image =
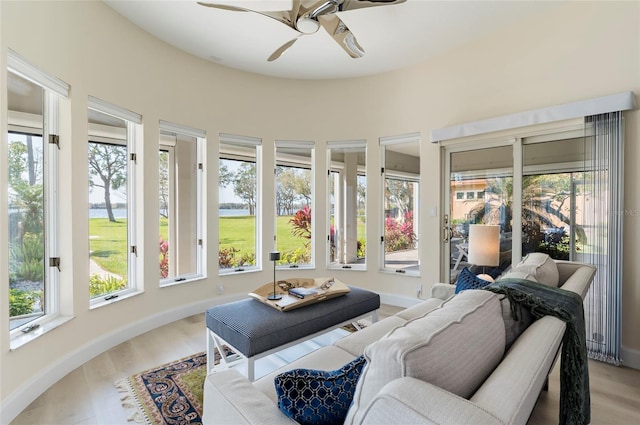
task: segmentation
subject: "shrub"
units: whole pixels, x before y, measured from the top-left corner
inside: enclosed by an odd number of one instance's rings
[[[110,276],[103,278],[95,273],[94,275],[90,276],[89,287],[90,285],[90,294],[91,298],[97,297],[105,294],[115,292],[123,289],[126,287],[127,281],[126,279],[120,279],[116,277]]]
[[[38,282],[43,281],[44,275],[44,251],[42,237],[41,233],[37,234],[26,232],[20,242],[12,243],[10,253],[10,282],[21,281],[27,281]]]
[[[219,247],[219,260],[218,258],[220,268],[231,268],[236,267],[237,262],[236,255],[239,251],[239,249],[232,247]]]
[[[160,238],[159,242],[160,254],[160,274],[161,278],[167,278],[169,273],[169,261],[168,257],[169,247],[169,243],[161,238]]]
[[[308,206],[304,206],[302,209],[298,210],[295,214],[289,221],[290,224],[292,224],[291,234],[297,237],[306,239],[310,241],[312,236],[311,233],[311,210]]]
[[[36,300],[36,296],[34,296],[34,292],[29,292],[19,289],[11,288],[9,296],[10,316],[11,317],[19,316],[32,313],[34,304]]]
[[[311,259],[311,248],[308,246],[304,246],[306,247],[296,248],[296,249],[283,252],[281,256],[281,264],[297,264],[304,263],[302,264],[310,263]]]
[[[389,216],[385,220],[385,252],[392,252],[405,249],[410,249],[414,247],[415,239],[415,235],[413,232],[413,218],[411,212],[407,212],[400,222]]]

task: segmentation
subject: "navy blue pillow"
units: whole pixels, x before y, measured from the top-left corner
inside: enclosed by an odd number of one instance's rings
[[[467,268],[465,267],[460,273],[457,279],[456,284],[455,294],[468,289],[479,289],[491,283],[491,282],[484,280],[479,278],[474,274]]]
[[[278,399],[278,406],[282,412],[300,424],[343,424],[352,401],[358,380],[366,360],[362,355],[338,370],[332,371],[325,371],[305,369],[295,369],[275,376],[275,387]]]

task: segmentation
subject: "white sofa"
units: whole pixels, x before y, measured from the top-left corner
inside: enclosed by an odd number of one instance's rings
[[[470,290],[453,297],[454,285],[435,284],[431,298],[313,352],[252,383],[233,368],[214,373],[206,378],[204,388],[203,424],[281,424],[293,421],[278,409],[274,378],[278,373],[297,368],[336,370],[363,353],[368,360],[362,372],[345,423],[352,424],[480,424],[526,424],[559,350],[565,327],[565,323],[554,317],[544,317],[532,323],[505,352],[505,317],[508,306],[500,295],[481,290]],[[557,260],[558,286],[579,294],[584,298],[595,273],[593,266]]]

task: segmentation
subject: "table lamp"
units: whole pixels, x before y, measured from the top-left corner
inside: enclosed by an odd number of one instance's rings
[[[500,225],[489,225],[473,224],[469,226],[468,259],[469,263],[483,267],[483,273],[477,276],[483,280],[494,281],[492,277],[486,274],[484,268],[487,266],[495,267],[499,265],[500,249]]]
[[[281,295],[277,294],[276,289],[276,262],[281,259],[280,252],[278,251],[273,251],[269,253],[269,260],[273,262],[273,293],[268,296],[267,299],[269,300],[276,301],[274,300],[279,300],[283,297]]]

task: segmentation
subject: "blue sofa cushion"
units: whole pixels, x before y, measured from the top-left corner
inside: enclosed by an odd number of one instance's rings
[[[300,424],[343,424],[349,408],[352,402],[357,383],[366,360],[362,355],[337,370],[333,371],[325,371],[305,369],[295,369],[275,376],[275,387],[278,400],[278,406],[282,412]]]

